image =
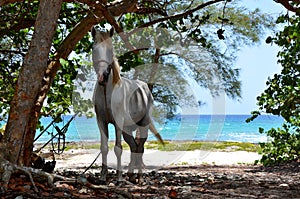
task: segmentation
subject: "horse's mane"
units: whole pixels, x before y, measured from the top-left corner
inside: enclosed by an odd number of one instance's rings
[[[119,83],[121,79],[120,72],[120,67],[117,59],[115,58],[114,58],[112,63],[113,77],[113,85],[115,85]]]

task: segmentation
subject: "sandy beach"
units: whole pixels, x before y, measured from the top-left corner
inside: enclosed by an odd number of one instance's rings
[[[260,155],[254,152],[238,151],[233,152],[213,151],[196,150],[192,151],[163,151],[146,149],[144,155],[143,159],[147,169],[158,169],[162,167],[175,166],[188,165],[192,166],[197,165],[207,164],[218,165],[230,165],[249,164],[253,164],[255,160],[259,160]],[[55,169],[65,169],[84,168],[89,166],[95,159],[99,153],[99,150],[95,149],[73,149],[65,152],[61,155],[56,157],[57,164]],[[108,164],[110,168],[115,168],[116,164],[116,158],[113,150],[110,150],[108,156]],[[130,150],[124,150],[122,157],[122,164],[124,168],[129,164],[130,158]],[[97,160],[96,159],[95,165],[101,165],[101,154]]]

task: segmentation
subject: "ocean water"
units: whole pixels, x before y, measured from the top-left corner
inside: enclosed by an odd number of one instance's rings
[[[274,127],[279,127],[283,124],[283,119],[277,116],[261,115],[252,122],[248,123],[244,122],[251,115],[179,115],[163,123],[159,123],[155,122],[156,127],[164,140],[188,140],[211,141],[230,141],[245,142],[258,143],[267,141],[267,136],[258,132],[260,126],[266,130],[273,128]],[[96,120],[95,118],[76,117],[70,124],[66,133],[66,141],[71,142],[100,141],[100,136]],[[51,138],[51,134],[55,134],[57,133],[54,126],[50,126],[40,137],[36,142],[46,142]],[[115,138],[114,127],[109,124],[109,140],[114,140]],[[64,121],[58,125],[61,129],[72,116],[64,116]],[[51,118],[42,118],[41,122],[46,126],[51,122]],[[151,132],[149,135],[148,140],[154,140],[156,139]],[[37,131],[36,137],[42,132]]]

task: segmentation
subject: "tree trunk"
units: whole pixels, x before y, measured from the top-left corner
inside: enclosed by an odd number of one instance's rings
[[[47,68],[48,56],[52,42],[56,29],[57,21],[61,8],[62,0],[41,0],[37,17],[35,24],[34,34],[33,35],[28,53],[25,58],[21,71],[20,71],[13,99],[11,103],[9,116],[3,141],[1,148],[2,148],[2,154],[4,158],[13,163],[23,166],[30,166],[31,160],[31,155],[33,147],[33,143],[37,121],[32,121],[39,116],[39,110],[35,110],[35,105],[39,92],[41,89],[45,72]]]

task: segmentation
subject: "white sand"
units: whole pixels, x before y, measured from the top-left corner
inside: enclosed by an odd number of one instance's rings
[[[217,152],[197,150],[193,151],[171,151],[145,150],[145,153],[143,157],[144,163],[146,165],[146,169],[156,168],[173,165],[197,165],[206,164],[223,165],[246,164],[250,164],[255,162],[253,161],[260,159],[261,156],[259,154],[252,152],[241,151],[233,152]],[[65,152],[61,158],[57,158],[57,162],[56,169],[86,167],[90,165],[97,156],[100,150],[92,149],[87,150],[83,149],[78,150],[72,150]],[[108,158],[108,165],[114,169],[117,161],[115,155],[113,151],[109,151]],[[122,165],[127,166],[129,162],[130,158],[130,154],[128,150],[124,150],[122,157]],[[94,164],[101,165],[101,154]]]

